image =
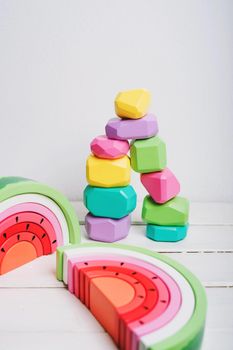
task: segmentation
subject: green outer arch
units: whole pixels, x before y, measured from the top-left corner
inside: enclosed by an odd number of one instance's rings
[[[17,195],[28,194],[40,194],[45,196],[49,198],[55,202],[60,208],[63,213],[67,223],[69,232],[69,243],[76,244],[80,242],[80,228],[78,219],[74,209],[71,204],[66,197],[56,190],[46,185],[30,180],[24,178],[16,177],[2,177],[0,180],[0,202],[1,202]]]
[[[63,276],[63,252],[69,249],[92,247],[107,247],[118,248],[138,252],[158,259],[166,263],[176,269],[180,273],[181,273],[190,285],[195,296],[195,307],[193,315],[180,331],[164,340],[160,342],[150,346],[149,350],[195,350],[200,348],[204,331],[207,308],[207,300],[205,290],[197,278],[187,269],[182,265],[166,256],[140,247],[119,244],[99,243],[82,243],[84,244],[62,247],[57,248],[57,276],[58,280],[62,280]]]

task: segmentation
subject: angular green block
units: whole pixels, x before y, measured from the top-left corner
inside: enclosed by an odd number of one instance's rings
[[[163,170],[166,166],[167,161],[166,158],[166,146],[163,140],[156,136],[151,138],[142,140],[137,140],[132,142],[130,148],[131,165],[133,169],[137,172],[142,173],[148,173]]]
[[[143,220],[147,223],[158,225],[169,226],[183,226],[188,223],[189,209],[189,201],[185,198],[178,196],[163,204],[156,204],[150,196],[146,196],[144,199],[142,211],[142,216]]]
[[[151,239],[156,241],[165,242],[176,242],[182,240],[186,237],[188,228],[188,224],[184,226],[160,226],[156,225],[148,224],[146,230],[146,236]]]
[[[119,219],[129,214],[135,209],[136,205],[137,196],[135,191],[133,187],[129,185],[124,187],[104,188],[99,187],[87,186],[84,191],[84,203],[88,210],[95,216],[102,217],[106,217],[115,219]]]

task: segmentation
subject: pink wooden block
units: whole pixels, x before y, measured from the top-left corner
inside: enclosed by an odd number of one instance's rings
[[[119,140],[115,140],[111,139],[106,136],[102,135],[95,138],[91,143],[91,150],[94,155],[100,158],[111,159],[115,159],[120,158],[124,156],[128,153],[129,149],[129,145],[128,141],[124,140],[125,141]]]
[[[151,173],[141,174],[141,181],[144,186],[148,192],[155,202],[160,203],[164,203],[168,201],[177,195],[180,191],[180,185],[177,179],[173,173],[167,168],[165,168],[165,169],[159,172],[155,172]]]

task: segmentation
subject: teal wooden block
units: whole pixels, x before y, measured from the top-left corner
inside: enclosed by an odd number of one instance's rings
[[[154,202],[150,196],[146,196],[144,199],[142,211],[142,217],[145,222],[156,225],[169,226],[183,226],[188,223],[189,211],[189,201],[185,198],[178,196],[174,198],[163,204],[159,204]]]
[[[184,226],[161,226],[148,224],[146,230],[146,236],[151,239],[155,241],[166,242],[176,242],[182,240],[186,237],[188,228],[188,224]]]
[[[166,146],[163,140],[156,136],[148,139],[140,140],[133,141],[130,146],[130,150],[131,166],[134,171],[141,173],[148,173],[163,170],[166,166],[167,161],[166,156]]]
[[[124,187],[104,188],[99,187],[87,186],[84,191],[84,203],[87,208],[94,216],[111,218],[115,219],[119,219],[131,213],[135,209],[136,205],[137,196],[135,191],[133,187],[129,185]]]

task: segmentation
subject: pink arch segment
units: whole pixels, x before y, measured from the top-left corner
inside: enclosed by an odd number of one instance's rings
[[[32,212],[37,213],[45,217],[49,221],[53,228],[55,232],[58,246],[63,245],[63,239],[62,230],[59,222],[57,218],[51,210],[44,206],[40,204],[28,202],[29,203],[25,203],[17,204],[0,213],[0,222],[13,215],[22,212]]]

